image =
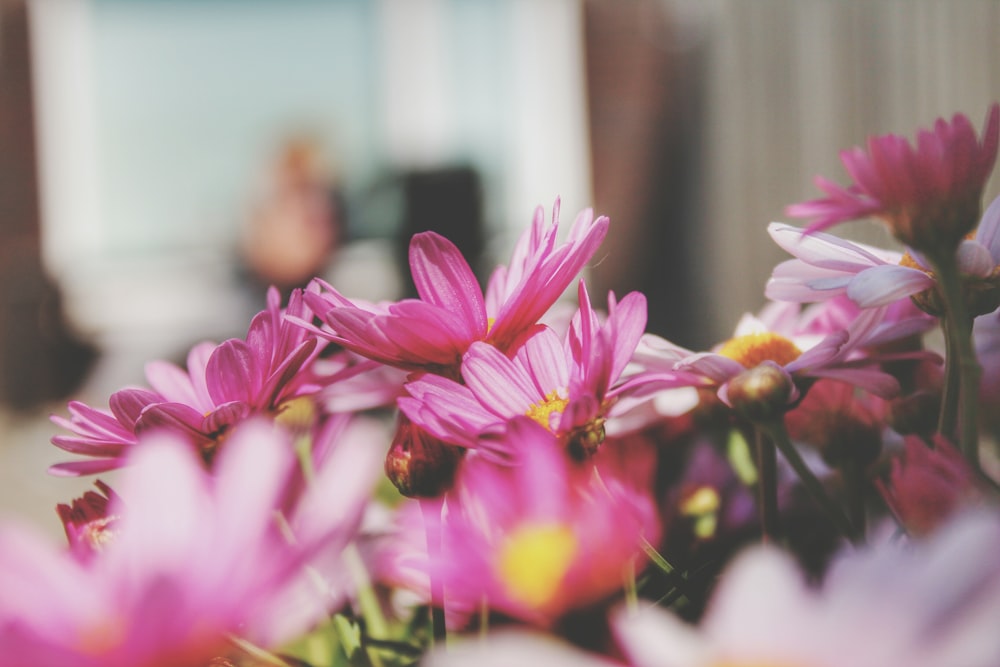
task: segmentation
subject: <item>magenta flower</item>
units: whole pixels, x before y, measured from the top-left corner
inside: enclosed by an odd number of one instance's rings
[[[911,296],[920,298],[930,312],[939,309],[934,292],[937,284],[932,270],[924,258],[914,250],[904,255],[855,243],[822,233],[813,233],[780,223],[770,223],[768,231],[777,244],[796,257],[776,266],[764,292],[771,299],[801,302],[821,301],[843,293],[862,307],[875,307],[891,303]],[[996,277],[1000,272],[1000,197],[988,207],[972,237],[962,240],[957,251],[958,267],[966,282],[974,311],[980,314],[994,310],[998,304]]]
[[[127,388],[112,394],[109,401],[110,412],[93,408],[77,401],[69,402],[70,420],[54,415],[51,420],[74,434],[53,436],[52,443],[67,451],[97,459],[57,464],[49,470],[56,474],[75,475],[96,473],[120,467],[129,449],[141,433],[157,429],[167,429],[184,435],[201,451],[206,462],[210,462],[219,443],[232,426],[252,415],[277,415],[295,398],[315,394],[320,388],[308,368],[320,351],[317,339],[303,329],[285,321],[280,305],[278,292],[272,288],[268,294],[268,306],[252,320],[245,340],[231,339],[219,345],[208,342],[199,343],[189,351],[186,370],[164,361],[147,363],[146,373],[151,389]],[[291,294],[286,313],[299,317],[306,312],[300,290]]]
[[[565,342],[551,329],[544,329],[527,340],[511,359],[488,343],[474,342],[464,356],[461,371],[464,384],[440,376],[426,375],[404,386],[411,396],[398,399],[398,406],[414,423],[446,442],[472,448],[480,446],[481,435],[500,432],[510,420],[519,416],[528,416],[551,431],[579,458],[592,454],[604,439],[604,422],[613,415],[613,407],[621,391],[628,386],[617,383],[644,330],[646,320],[645,299],[640,293],[630,293],[619,303],[611,295],[607,319],[602,325],[593,310],[582,280],[579,287],[580,308],[573,320]]]
[[[571,609],[598,602],[623,587],[629,563],[641,556],[641,540],[658,541],[660,528],[649,492],[634,486],[630,479],[596,456],[594,465],[572,463],[551,433],[532,420],[524,417],[514,420],[503,437],[517,454],[514,465],[499,465],[471,453],[461,469],[455,488],[445,497],[440,523],[433,512],[424,512],[423,520],[407,511],[400,517],[401,543],[414,546],[410,551],[399,547],[395,555],[396,578],[416,584],[426,595],[428,574],[443,584],[446,608],[456,623],[462,614],[475,611],[484,599],[490,608],[534,624],[547,625]],[[421,525],[425,520],[432,534],[441,534],[441,558],[428,560]]]
[[[944,438],[936,435],[931,449],[920,437],[909,437],[905,440],[903,453],[892,461],[892,467],[887,480],[878,480],[877,487],[891,510],[903,526],[913,535],[925,535],[934,531],[963,509],[984,504],[988,495],[969,463],[953,445]]]
[[[214,476],[209,474],[184,440],[163,433],[137,447],[119,485],[122,500],[112,499],[108,513],[121,517],[104,538],[103,548],[83,561],[65,550],[56,551],[33,534],[7,525],[0,530],[0,663],[13,666],[136,667],[191,667],[234,652],[230,637],[236,635],[268,648],[292,638],[341,602],[344,591],[321,585],[323,579],[307,578],[305,569],[320,553],[339,552],[352,536],[378,470],[378,455],[371,456],[370,442],[341,442],[334,464],[317,472],[316,484],[292,502],[287,496],[289,478],[298,466],[293,448],[279,432],[263,424],[250,424],[237,429],[218,458]],[[284,510],[285,528],[275,519],[278,510]]]
[[[516,246],[509,266],[496,269],[484,296],[469,265],[452,242],[429,231],[413,236],[410,247],[410,265],[419,299],[406,299],[396,303],[376,305],[351,301],[328,284],[317,281],[323,292],[306,294],[306,303],[329,328],[317,329],[301,317],[295,321],[322,336],[364,356],[392,366],[456,377],[462,357],[475,341],[487,342],[505,353],[513,352],[535,329],[539,319],[551,307],[592,256],[608,231],[608,220],[603,216],[595,220],[589,210],[578,215],[564,244],[557,245],[559,202],[554,207],[552,224],[546,229],[541,207],[537,208],[532,225]]]
[[[909,246],[929,252],[942,245],[951,249],[974,227],[980,213],[982,190],[996,159],[1000,129],[1000,105],[994,103],[989,110],[980,142],[968,118],[957,113],[950,122],[938,118],[933,130],[920,130],[913,146],[903,137],[892,134],[869,138],[867,150],[857,147],[841,153],[841,160],[854,183],[845,188],[819,177],[815,182],[828,197],[789,206],[788,215],[815,219],[808,228],[808,234],[841,222],[871,216],[883,218],[898,239]]]

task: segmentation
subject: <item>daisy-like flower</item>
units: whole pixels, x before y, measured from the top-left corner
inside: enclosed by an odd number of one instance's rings
[[[640,293],[630,293],[619,303],[611,295],[607,319],[602,325],[593,309],[582,280],[579,286],[579,309],[563,342],[552,329],[544,329],[526,341],[511,359],[487,343],[474,342],[463,358],[461,371],[464,384],[440,376],[428,375],[405,385],[410,396],[399,399],[399,407],[413,422],[444,441],[469,448],[479,447],[481,434],[499,431],[515,416],[528,416],[557,435],[577,458],[584,458],[596,451],[605,438],[605,421],[613,416],[614,405],[619,395],[634,385],[618,382],[643,332],[646,320],[645,299]]]
[[[897,239],[909,246],[925,252],[951,251],[975,225],[980,213],[983,187],[994,166],[1000,134],[1000,105],[994,103],[989,109],[980,141],[968,117],[961,114],[954,115],[951,122],[938,118],[933,129],[919,131],[914,146],[902,137],[892,134],[869,138],[866,150],[859,147],[841,152],[841,161],[854,182],[845,188],[820,177],[815,181],[827,197],[790,206],[786,212],[793,217],[814,218],[807,231],[820,231],[840,222],[873,216],[883,219]]]
[[[320,389],[308,367],[320,352],[317,339],[302,328],[285,321],[278,292],[272,288],[268,294],[268,306],[252,320],[245,340],[231,339],[219,345],[209,342],[198,343],[188,354],[186,370],[163,360],[147,364],[146,375],[151,388],[126,388],[112,394],[109,400],[110,412],[94,408],[77,401],[69,402],[70,419],[54,415],[51,420],[74,434],[53,436],[52,443],[68,452],[88,456],[92,459],[58,464],[49,469],[55,474],[74,475],[97,473],[120,467],[141,433],[158,429],[167,429],[186,436],[210,463],[218,445],[233,425],[253,415],[277,416],[293,399],[314,394]],[[307,312],[299,290],[290,296],[287,314],[301,316]]]
[[[210,475],[184,439],[161,433],[133,450],[133,463],[123,472],[118,497],[112,499],[106,511],[119,519],[102,538],[103,548],[84,560],[65,550],[57,550],[32,532],[5,525],[0,532],[0,665],[15,667],[193,667],[233,652],[232,636],[240,637],[270,648],[304,630],[343,600],[343,591],[322,584],[303,569],[321,553],[338,553],[355,533],[362,510],[378,472],[378,457],[367,442],[342,441],[329,466],[317,471],[316,484],[290,504],[287,486],[298,464],[293,450],[279,431],[264,423],[240,426],[218,458],[215,474]]]
[[[463,355],[475,341],[487,342],[506,354],[514,351],[527,336],[535,332],[539,320],[568,287],[600,245],[609,228],[606,216],[594,219],[591,210],[583,211],[572,225],[565,243],[557,245],[559,202],[553,208],[552,224],[546,228],[541,207],[536,210],[532,225],[519,240],[508,267],[499,267],[491,277],[485,297],[470,267],[455,245],[433,231],[414,235],[410,247],[410,266],[419,299],[407,299],[391,304],[369,304],[352,301],[324,282],[315,282],[323,289],[318,293],[306,292],[306,302],[328,328],[318,329],[300,318],[295,321],[324,337],[369,358],[403,369],[424,371],[456,378]]]
[[[890,398],[899,391],[899,381],[877,367],[878,362],[889,357],[870,354],[867,350],[926,329],[924,318],[886,321],[884,309],[854,310],[857,316],[842,328],[829,326],[840,319],[841,311],[833,319],[822,317],[826,309],[851,309],[851,305],[840,302],[825,302],[800,312],[798,304],[771,302],[759,316],[744,315],[731,338],[710,352],[693,353],[647,333],[637,351],[636,359],[652,371],[663,369],[685,372],[703,378],[718,387],[719,398],[731,405],[730,386],[732,381],[757,368],[768,368],[775,396],[759,396],[765,402],[775,397],[781,405],[771,406],[780,410],[784,405],[792,405],[811,382],[819,378],[837,379],[861,388],[879,397]],[[903,356],[920,356],[920,352]]]
[[[648,608],[635,615],[621,610],[612,621],[629,664],[635,667],[751,667],[763,665],[806,667],[884,667],[891,664],[915,667],[990,667],[1000,663],[1000,636],[996,631],[996,620],[1000,615],[1000,568],[995,555],[1000,546],[1000,521],[996,514],[961,517],[929,541],[901,546],[889,544],[873,550],[843,554],[818,590],[807,583],[792,558],[774,548],[758,547],[743,554],[723,575],[704,618],[696,629],[661,609]]]
[[[444,498],[440,521],[427,511],[422,520],[405,509],[399,523],[403,532],[392,553],[394,577],[428,590],[427,576],[443,585],[444,599],[433,599],[434,604],[444,604],[456,620],[459,614],[474,612],[485,601],[491,609],[534,624],[548,625],[568,611],[599,602],[622,588],[636,558],[641,558],[642,538],[655,543],[660,529],[649,491],[635,488],[633,481],[642,474],[622,474],[620,461],[603,464],[599,453],[595,465],[573,463],[551,433],[526,416],[514,420],[505,434],[499,437],[510,441],[507,447],[518,453],[511,465],[500,465],[472,453],[461,468],[455,488]],[[425,521],[431,533],[441,535],[441,557],[428,559],[421,524]]]
[[[773,241],[797,258],[778,264],[764,290],[768,298],[785,301],[814,302],[845,294],[862,307],[876,307],[911,297],[928,312],[939,314],[942,310],[934,272],[919,252],[911,251],[902,254],[848,241],[823,233],[814,233],[781,223],[771,223],[768,228]],[[975,231],[958,245],[956,257],[972,312],[977,315],[990,312],[1000,305],[1000,197],[991,203]]]

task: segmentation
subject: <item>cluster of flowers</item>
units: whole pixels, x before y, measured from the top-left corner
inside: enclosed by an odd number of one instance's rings
[[[845,188],[819,179],[827,197],[790,207],[789,215],[814,219],[805,230],[773,222],[769,234],[795,258],[778,265],[766,287],[767,307],[739,321],[733,336],[709,351],[691,351],[647,332],[644,295],[608,296],[606,311],[595,309],[580,273],[600,248],[610,222],[585,211],[560,238],[558,201],[548,223],[542,209],[484,290],[453,243],[429,231],[412,238],[409,261],[419,298],[379,304],[354,301],[318,279],[283,303],[275,290],[243,338],[194,346],[184,368],[158,361],[147,366],[148,387],[121,389],[104,410],[73,401],[53,444],[81,457],[52,467],[54,475],[113,473],[116,479],[59,508],[69,545],[55,549],[24,526],[0,526],[0,666],[184,667],[491,664],[856,667],[898,665],[993,667],[1000,663],[1000,510],[995,475],[1000,358],[1000,199],[981,213],[983,191],[997,154],[1000,106],[993,106],[980,137],[962,114],[920,133],[914,145],[892,134],[841,155],[854,183]],[[838,222],[879,216],[907,250],[902,253],[854,244],[823,231]],[[941,324],[944,355],[924,345]],[[570,309],[552,308],[575,285],[577,301]]]

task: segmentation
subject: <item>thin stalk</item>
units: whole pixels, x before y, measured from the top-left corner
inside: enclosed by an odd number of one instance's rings
[[[981,370],[975,354],[972,337],[973,316],[968,311],[957,261],[954,253],[944,253],[939,257],[928,257],[933,266],[944,304],[947,323],[944,329],[947,340],[946,344],[949,355],[956,355],[959,378],[958,432],[960,449],[975,470],[980,471],[978,431],[978,393]],[[943,435],[949,436],[953,434],[938,428]]]
[[[779,422],[766,426],[758,425],[758,430],[766,430],[771,440],[795,471],[805,488],[827,514],[839,531],[853,542],[857,542],[858,536],[852,523],[841,506],[834,501],[827,493],[821,482],[810,470],[789,438],[783,423]]]
[[[946,317],[941,322],[946,347],[945,364],[945,373],[938,425],[938,432],[953,441],[957,441],[956,432],[960,391],[959,353],[955,346],[955,336],[949,333],[949,325]]]
[[[757,463],[759,474],[757,485],[759,516],[763,542],[774,542],[778,536],[777,468],[775,444],[771,437],[761,428],[755,426],[755,440]]]
[[[442,508],[440,504],[429,500],[421,500],[420,505],[423,514],[429,559],[431,563],[439,562],[442,557],[442,538],[440,530]],[[430,609],[430,618],[432,633],[432,645],[440,642],[443,646],[447,637],[443,581],[432,572],[438,568],[431,568],[430,585],[431,598]],[[439,605],[434,601],[441,601]]]
[[[863,465],[855,460],[851,459],[844,463],[841,469],[846,491],[849,518],[859,539],[864,539],[866,532],[866,483]]]

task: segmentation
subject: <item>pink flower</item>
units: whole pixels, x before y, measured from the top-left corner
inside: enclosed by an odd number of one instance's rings
[[[919,253],[911,250],[904,255],[851,242],[824,233],[814,233],[779,223],[771,223],[767,229],[775,242],[797,258],[780,263],[774,270],[764,292],[769,298],[786,301],[805,302],[819,301],[845,294],[863,308],[875,307],[892,303],[907,297],[919,297],[928,312],[940,310],[934,291],[936,283],[931,267]],[[996,275],[1000,273],[1000,197],[988,207],[972,237],[960,241],[957,252],[958,267],[970,288],[971,302],[976,313],[990,312],[1000,304]]]
[[[619,303],[611,295],[608,316],[603,326],[591,307],[589,298],[582,280],[579,287],[580,309],[574,317],[565,342],[551,329],[543,329],[527,340],[511,359],[488,343],[474,342],[464,356],[461,371],[464,384],[439,376],[427,375],[404,386],[411,396],[398,399],[399,408],[415,423],[446,442],[472,448],[479,446],[482,434],[499,432],[515,416],[528,416],[557,435],[580,458],[593,453],[604,439],[604,423],[612,414],[614,404],[625,385],[616,385],[646,325],[645,298],[639,293],[630,293]]]
[[[622,610],[611,619],[629,664],[638,667],[713,667],[717,665],[806,665],[818,667],[884,667],[891,664],[912,667],[989,667],[1000,663],[1000,636],[996,631],[996,620],[1000,615],[1000,572],[995,555],[1000,547],[1000,522],[995,514],[963,517],[929,541],[900,547],[894,544],[843,554],[818,588],[807,582],[794,561],[787,554],[763,546],[745,552],[725,571],[706,614],[695,628],[660,608],[648,608],[635,615]]]
[[[466,459],[454,489],[445,498],[443,512],[425,512],[422,519],[407,510],[400,517],[402,532],[395,557],[396,579],[407,579],[427,593],[427,575],[443,583],[445,605],[454,615],[475,611],[484,599],[492,609],[538,625],[547,625],[569,610],[598,602],[622,588],[629,565],[641,554],[641,540],[658,540],[658,520],[649,494],[631,483],[642,474],[621,474],[621,462],[602,463],[600,453],[596,459],[598,466],[572,463],[551,433],[526,417],[513,421],[503,438],[510,440],[508,447],[518,453],[514,465],[499,465],[473,453]],[[427,559],[421,526],[425,521],[431,533],[441,535],[441,558]]]
[[[790,405],[795,402],[811,381],[820,378],[837,379],[861,388],[879,397],[891,397],[899,391],[899,381],[876,366],[880,362],[901,355],[875,355],[869,351],[876,346],[901,339],[928,328],[925,320],[908,318],[887,322],[885,309],[860,310],[843,302],[831,301],[800,311],[797,304],[771,302],[759,316],[745,315],[738,324],[733,337],[710,352],[694,353],[647,334],[636,355],[637,361],[653,372],[662,369],[684,372],[702,378],[718,387],[719,397],[729,404],[729,383],[746,372],[766,366],[773,368],[775,380],[788,393],[780,399]],[[841,327],[832,326],[850,310],[857,315]],[[925,353],[908,353],[900,356],[918,358]]]
[[[913,534],[920,535],[931,533],[961,509],[985,502],[986,494],[968,462],[946,439],[938,435],[934,437],[934,448],[928,447],[920,437],[908,437],[905,441],[903,454],[892,461],[892,468],[886,481],[879,480],[877,486],[887,504],[905,528]]]
[[[208,463],[214,455],[218,444],[232,426],[252,415],[277,415],[295,398],[312,395],[320,389],[308,368],[320,351],[317,340],[306,331],[285,321],[277,292],[273,287],[268,294],[268,307],[252,320],[245,340],[231,339],[219,345],[208,342],[197,344],[188,354],[186,371],[164,360],[147,363],[146,373],[151,389],[127,388],[112,394],[109,401],[110,412],[93,408],[77,401],[69,402],[70,420],[54,415],[51,420],[74,434],[53,436],[52,443],[67,451],[97,459],[57,464],[49,470],[56,474],[75,475],[96,473],[120,467],[141,433],[157,429],[167,429],[184,435],[199,449]],[[294,291],[286,311],[291,315],[306,314],[301,291]]]
[[[983,187],[992,170],[996,157],[1000,132],[1000,105],[994,103],[989,110],[980,142],[968,118],[957,113],[950,122],[938,118],[933,130],[920,130],[914,146],[902,137],[892,134],[868,139],[868,151],[858,147],[842,152],[840,157],[854,183],[845,188],[819,177],[815,183],[829,196],[788,207],[787,214],[796,217],[815,218],[808,229],[809,234],[843,221],[872,216],[882,217],[898,239],[907,245],[931,252],[937,246],[954,247],[974,226],[979,216]]]
[[[589,210],[580,214],[571,228],[566,242],[557,246],[559,201],[554,205],[552,225],[545,227],[542,209],[538,207],[531,227],[519,240],[508,267],[499,267],[491,278],[485,298],[468,263],[451,241],[429,231],[413,236],[410,247],[410,265],[419,299],[408,299],[395,303],[378,305],[353,302],[322,281],[316,281],[325,291],[305,294],[308,305],[329,328],[317,329],[300,317],[296,320],[316,333],[362,355],[392,366],[456,377],[463,355],[475,341],[487,342],[505,353],[514,351],[526,337],[533,333],[539,320],[566,289],[600,245],[608,229],[607,217],[594,218]]]
[[[86,559],[53,549],[30,532],[4,525],[0,534],[0,664],[16,667],[191,667],[232,652],[231,634],[264,646],[274,646],[302,631],[342,601],[344,591],[307,577],[304,568],[321,554],[338,553],[352,536],[379,468],[368,442],[342,442],[330,466],[317,471],[316,484],[293,500],[288,498],[288,482],[298,465],[291,444],[271,427],[257,423],[236,430],[210,476],[185,441],[163,433],[134,449],[132,464],[121,476],[120,499],[113,498],[107,512],[120,518],[105,537],[103,548]],[[279,510],[284,516],[284,528],[275,517]]]

